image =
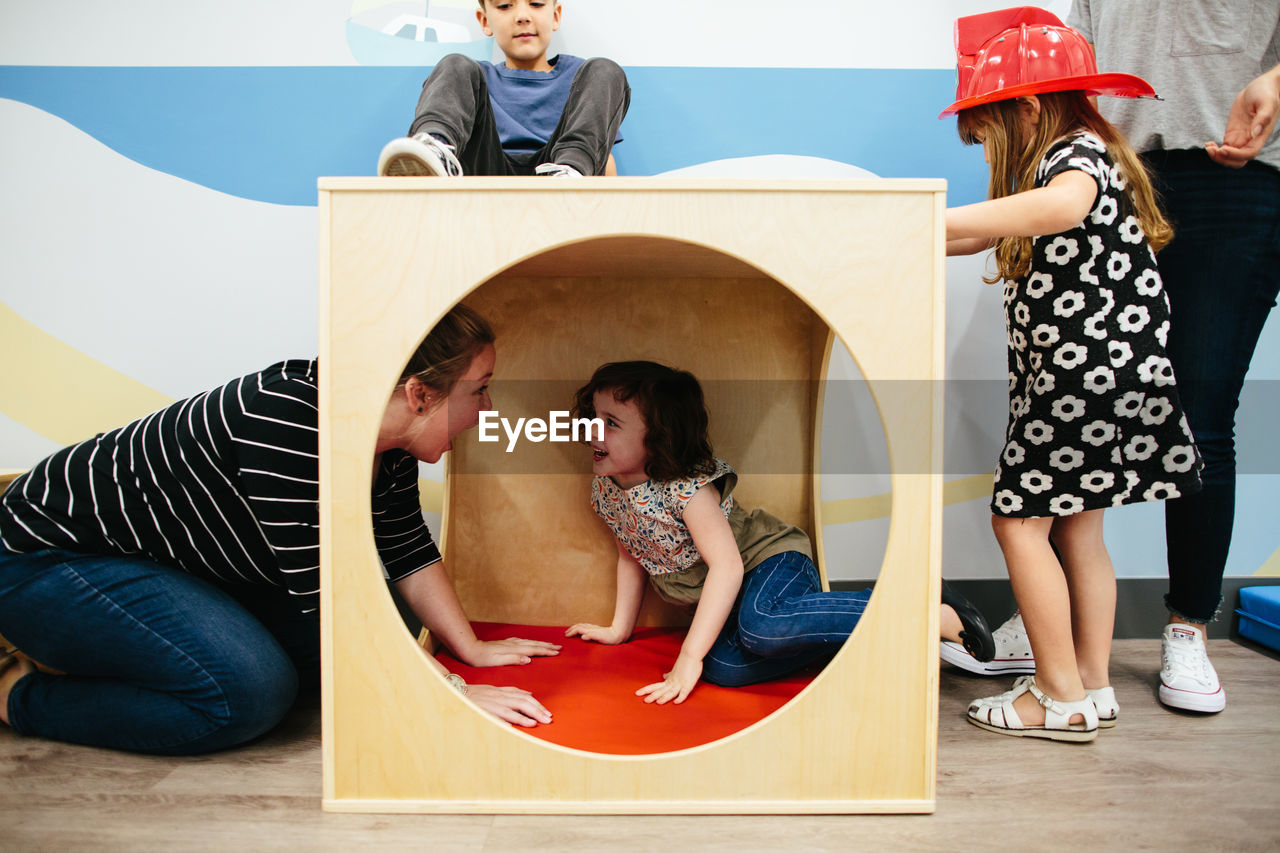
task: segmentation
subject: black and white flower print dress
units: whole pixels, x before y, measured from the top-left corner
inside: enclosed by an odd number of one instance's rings
[[[1095,178],[1099,190],[1093,209],[1080,226],[1066,232],[1034,238],[1031,272],[1025,279],[1005,283],[1004,296],[1008,341],[1010,414],[1005,446],[996,468],[992,510],[997,515],[1016,517],[1060,516],[1111,506],[1176,497],[1199,490],[1200,459],[1178,399],[1171,363],[1165,350],[1171,315],[1154,254],[1131,207],[1120,170],[1109,159],[1104,143],[1091,133],[1079,132],[1054,143],[1037,168],[1036,187],[1044,186],[1064,171],[1080,170]]]

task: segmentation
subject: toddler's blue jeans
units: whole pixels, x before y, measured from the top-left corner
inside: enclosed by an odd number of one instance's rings
[[[736,687],[782,677],[835,654],[849,637],[864,611],[872,590],[853,592],[823,592],[812,559],[792,550],[767,559],[745,575],[741,591],[724,628],[704,660],[703,678],[713,684]]]
[[[1168,609],[1182,617],[1201,624],[1215,619],[1221,600],[1221,585],[1233,530],[1236,484],[1235,424],[1245,376],[1267,317],[1280,291],[1280,171],[1256,161],[1239,170],[1215,164],[1202,149],[1150,152],[1143,154],[1176,234],[1157,259],[1170,302],[1171,326],[1167,346],[1185,413],[1204,461],[1202,491],[1166,503],[1166,535],[1169,576]],[[1265,467],[1267,460],[1254,460],[1255,464]]]
[[[251,740],[275,726],[294,703],[301,682],[318,683],[319,646],[317,618],[299,613],[282,590],[266,587],[219,587],[179,570],[136,557],[89,555],[54,549],[17,555],[0,548],[0,634],[29,656],[66,675],[30,674],[19,681],[10,694],[6,711],[16,732],[63,741],[146,753],[180,755],[219,750]]]

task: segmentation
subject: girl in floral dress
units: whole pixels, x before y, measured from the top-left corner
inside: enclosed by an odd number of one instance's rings
[[[618,553],[615,615],[609,626],[579,623],[567,628],[566,635],[606,644],[625,643],[632,634],[646,586],[652,586],[664,600],[693,608],[693,619],[676,660],[660,680],[639,688],[635,694],[657,704],[684,702],[700,680],[731,688],[780,677],[835,654],[849,637],[867,605],[872,591],[823,591],[806,532],[761,510],[746,511],[732,495],[738,476],[730,465],[714,456],[708,437],[708,417],[701,388],[693,375],[650,361],[603,364],[577,393],[573,417],[601,419],[604,434],[590,441],[593,458],[592,506],[615,538]],[[991,634],[979,610],[943,582],[940,625],[942,637],[961,644],[979,660],[990,660],[995,651]]]
[[[1010,412],[1005,445],[995,473],[993,522],[1036,661],[1036,675],[1020,679],[1010,692],[972,703],[967,716],[977,726],[1005,734],[1075,741],[1093,740],[1099,726],[1114,725],[1118,710],[1107,672],[1115,609],[1115,578],[1103,540],[1103,511],[1106,507],[1175,497],[1199,489],[1199,457],[1178,400],[1172,369],[1165,352],[1170,313],[1154,255],[1173,235],[1155,201],[1149,178],[1124,137],[1098,114],[1088,95],[1150,96],[1150,86],[1132,75],[1098,74],[1087,42],[1043,9],[1021,8],[961,18],[957,25],[960,82],[957,101],[943,113],[958,112],[958,131],[964,143],[983,144],[991,171],[990,201],[947,210],[948,254],[963,254],[994,247],[998,273],[989,282],[1003,279],[1008,342]]]

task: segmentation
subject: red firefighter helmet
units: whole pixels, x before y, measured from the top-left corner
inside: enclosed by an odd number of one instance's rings
[[[1121,73],[1099,74],[1092,48],[1079,32],[1067,26],[1051,12],[1033,7],[1018,7],[958,18],[955,27],[958,79],[956,101],[942,112],[938,118],[981,104],[1046,92],[1082,90],[1092,94],[1122,97],[1157,97],[1152,87],[1138,76]]]

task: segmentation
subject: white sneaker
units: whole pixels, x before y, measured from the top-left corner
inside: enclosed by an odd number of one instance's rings
[[[1221,712],[1225,707],[1225,694],[1214,668],[1208,658],[1202,628],[1182,623],[1172,623],[1165,626],[1162,641],[1162,666],[1159,698],[1162,703],[1170,707],[1207,713]]]
[[[535,169],[535,174],[540,176],[555,177],[574,177],[579,178],[583,177],[582,173],[570,166],[556,163],[544,163],[539,165]]]
[[[378,176],[461,176],[463,171],[453,146],[439,140],[427,133],[420,133],[415,136],[395,139],[385,145],[379,157]]]
[[[1035,670],[1034,658],[1020,613],[1016,613],[992,633],[995,644],[996,652],[992,661],[985,663],[979,661],[958,643],[943,640],[940,647],[940,656],[943,661],[974,674],[995,676],[1017,674],[1033,674]]]

